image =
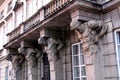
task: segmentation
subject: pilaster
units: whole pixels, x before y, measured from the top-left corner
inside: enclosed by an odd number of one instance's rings
[[[62,65],[60,58],[59,59],[60,52],[59,52],[62,48],[64,46],[62,40],[61,39],[62,37],[61,32],[56,30],[57,31],[53,30],[45,29],[41,31],[40,32],[40,36],[41,36],[38,40],[38,42],[41,46],[42,44],[43,50],[46,54],[47,52],[48,58],[48,59],[50,66],[50,80],[63,80],[63,76],[60,74],[63,74],[59,72],[63,72],[58,70],[62,70],[57,68],[60,68],[59,65]]]
[[[80,10],[77,10],[71,13],[71,15],[72,21],[70,25],[72,31],[73,29],[77,34],[78,37],[82,43],[83,52],[85,57],[86,71],[86,75],[88,80],[101,80],[103,79],[102,72],[102,68],[101,70],[97,68],[100,68],[102,64],[98,64],[103,62],[101,62],[102,60],[101,61],[102,54],[101,56],[102,52],[100,50],[101,42],[100,44],[100,39],[104,36],[107,31],[107,25],[105,25],[105,23],[99,20],[92,18],[92,17],[88,19],[89,18],[84,18],[80,15],[82,14]],[[92,14],[94,13],[89,13]]]
[[[27,74],[28,72],[28,80],[38,80],[38,69],[37,60],[39,56],[40,54],[41,56],[41,52],[36,48],[35,48],[30,44],[25,41],[22,41],[21,44],[21,46],[18,50],[19,53],[25,56],[25,60],[26,59],[28,63],[27,62],[28,65],[27,70],[28,68],[27,72],[28,70]]]
[[[15,51],[17,50],[9,50],[9,53],[6,58],[7,60],[11,61],[14,71],[15,75],[15,80],[21,80],[22,74],[22,64],[24,60],[25,59],[23,55],[19,54],[17,54],[19,53]]]

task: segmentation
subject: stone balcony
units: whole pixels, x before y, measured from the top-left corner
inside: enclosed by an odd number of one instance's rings
[[[55,28],[53,29],[59,28],[57,29],[61,28],[65,29],[68,26],[70,26],[71,18],[71,14],[70,12],[74,10],[74,9],[79,7],[80,10],[81,8],[81,20],[89,20],[91,19],[91,15],[94,16],[95,19],[99,19],[98,15],[95,15],[101,10],[100,5],[97,5],[95,0],[89,0],[85,1],[87,0],[54,0],[52,1],[46,5],[42,7],[32,16],[24,22],[23,22],[15,29],[6,36],[8,36],[8,40],[9,40],[7,44],[4,45],[5,48],[15,48],[20,46],[20,42],[22,38],[23,39],[27,41],[35,41],[39,38],[40,34],[39,29],[44,28]],[[88,14],[86,10],[84,13],[84,9],[85,10],[88,9],[94,12],[93,14],[89,13],[88,11]],[[93,2],[91,3],[90,1],[91,1]],[[86,15],[87,14],[89,15]]]
[[[11,32],[8,34],[7,34],[9,42],[17,38],[22,34],[26,32],[30,29],[36,26],[45,19],[49,17],[51,15],[58,11],[64,7],[68,4],[72,2],[72,0],[53,0],[55,1],[51,1],[50,3],[43,7],[39,10],[37,12],[24,22],[23,22],[16,28]]]

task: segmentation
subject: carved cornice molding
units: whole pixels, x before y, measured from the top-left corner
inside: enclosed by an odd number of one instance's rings
[[[87,22],[82,23],[78,20],[77,19],[71,22],[71,30],[73,30],[78,34],[78,38],[80,39],[83,44],[82,43],[83,51],[84,53],[88,53],[93,54],[98,52],[99,49],[98,46],[99,48],[98,44],[99,40],[104,36],[107,31],[108,27],[104,22],[100,21],[96,21],[92,20]]]

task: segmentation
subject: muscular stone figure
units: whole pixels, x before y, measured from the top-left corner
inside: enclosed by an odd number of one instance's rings
[[[46,37],[42,37],[38,39],[38,43],[44,46],[46,48],[44,48],[46,52],[48,55],[48,60],[51,61],[56,61],[58,58],[58,52],[63,46],[63,42],[62,44],[61,40],[53,38]]]
[[[94,54],[98,52],[99,49],[98,44],[99,39],[106,33],[107,29],[107,25],[106,25],[102,22],[100,21],[95,21],[93,20],[83,23],[78,22],[80,21],[75,21],[72,23],[71,24],[71,28],[72,26],[77,33],[79,38],[82,42],[83,52],[86,53]]]
[[[8,54],[7,56],[7,60],[11,61],[14,69],[15,71],[16,72],[20,70],[21,68],[22,63],[24,60],[24,56],[20,54]]]

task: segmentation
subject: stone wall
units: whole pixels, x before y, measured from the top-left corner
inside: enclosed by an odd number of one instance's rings
[[[106,35],[104,37],[102,41],[102,43],[104,47],[104,51],[103,55],[104,59],[104,79],[107,80],[118,80],[118,76],[119,78],[118,73],[117,58],[116,50],[115,45],[115,38],[114,31],[118,29],[120,29],[120,6],[119,6],[115,9],[113,9],[113,10],[103,14],[103,19],[106,23],[108,26],[108,31]]]

